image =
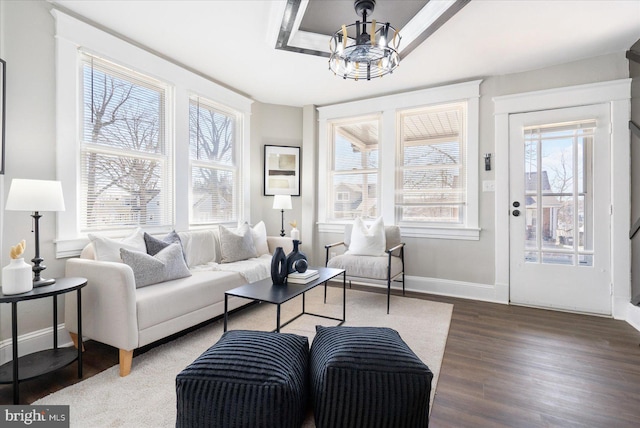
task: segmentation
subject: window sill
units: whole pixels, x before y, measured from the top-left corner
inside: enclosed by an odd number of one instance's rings
[[[414,226],[400,225],[401,233],[401,237],[412,237],[438,239],[463,240],[479,240],[481,228],[442,227]],[[319,233],[328,233],[343,234],[345,223],[317,223]]]

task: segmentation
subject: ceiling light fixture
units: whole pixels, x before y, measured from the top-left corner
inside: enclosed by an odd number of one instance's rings
[[[375,0],[354,0],[355,12],[362,16],[362,20],[349,25],[342,25],[341,29],[334,33],[330,40],[330,47],[331,53],[329,61],[329,69],[344,79],[364,79],[368,80],[390,74],[398,67],[400,58],[398,52],[401,37],[398,31],[387,22],[382,24],[375,22],[377,20],[367,21],[367,15],[373,12],[375,5]],[[370,34],[367,33],[367,25],[369,25]]]

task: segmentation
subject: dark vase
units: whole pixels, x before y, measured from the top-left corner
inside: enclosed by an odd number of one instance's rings
[[[277,247],[274,253],[272,258],[271,269],[271,274],[272,280],[274,285],[281,285],[285,284],[288,272],[287,271],[287,258],[282,247]]]
[[[300,242],[299,240],[293,240],[293,248],[292,252],[288,254],[286,259],[287,273],[297,272],[296,271],[301,273],[306,271],[308,264],[306,263],[307,259],[306,255],[298,249]],[[297,263],[297,262],[304,259],[305,263]]]

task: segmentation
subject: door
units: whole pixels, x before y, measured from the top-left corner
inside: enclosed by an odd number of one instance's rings
[[[510,138],[510,301],[516,304],[611,315],[610,235],[611,208],[610,127],[609,110],[606,104],[510,115]]]

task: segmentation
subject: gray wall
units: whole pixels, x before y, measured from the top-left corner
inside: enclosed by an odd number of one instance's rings
[[[12,178],[56,179],[55,140],[54,23],[47,3],[43,1],[0,1],[0,56],[7,61],[7,102],[6,175],[0,178],[3,204]],[[494,179],[494,171],[484,172],[483,159],[478,159],[479,167],[480,215],[479,219],[482,230],[479,241],[465,241],[407,238],[407,274],[415,276],[493,285],[495,274],[495,251],[494,194],[481,192],[481,181]],[[278,234],[280,229],[280,212],[271,209],[273,197],[263,197],[263,149],[265,144],[303,146],[303,159],[308,160],[323,143],[315,141],[309,135],[315,120],[310,107],[301,108],[256,103],[252,106],[250,163],[251,211],[249,221],[264,220],[269,234]],[[493,153],[494,159],[502,155],[494,151],[494,122],[492,97],[514,93],[624,78],[630,74],[624,52],[613,54],[534,71],[486,78],[481,86],[480,115],[480,154]],[[1,209],[2,226],[1,265],[8,264],[9,247],[22,239],[27,239],[27,254],[33,254],[33,238],[29,213],[5,212]],[[50,327],[51,302],[37,301],[24,303],[20,308],[19,329],[22,333]],[[64,260],[56,260],[54,255],[55,215],[46,213],[41,222],[41,251],[48,265],[46,276],[61,276],[64,271]],[[293,210],[285,212],[285,230],[289,231],[288,220],[297,219],[304,236],[311,228],[315,229],[315,219],[301,216],[307,204],[314,204],[316,189],[306,187],[302,197],[293,197]],[[324,259],[323,244],[342,239],[340,235],[310,233],[311,243],[306,237],[303,248],[317,264]],[[10,337],[10,308],[3,304],[0,308],[0,341]],[[316,172],[303,170],[301,174]]]

